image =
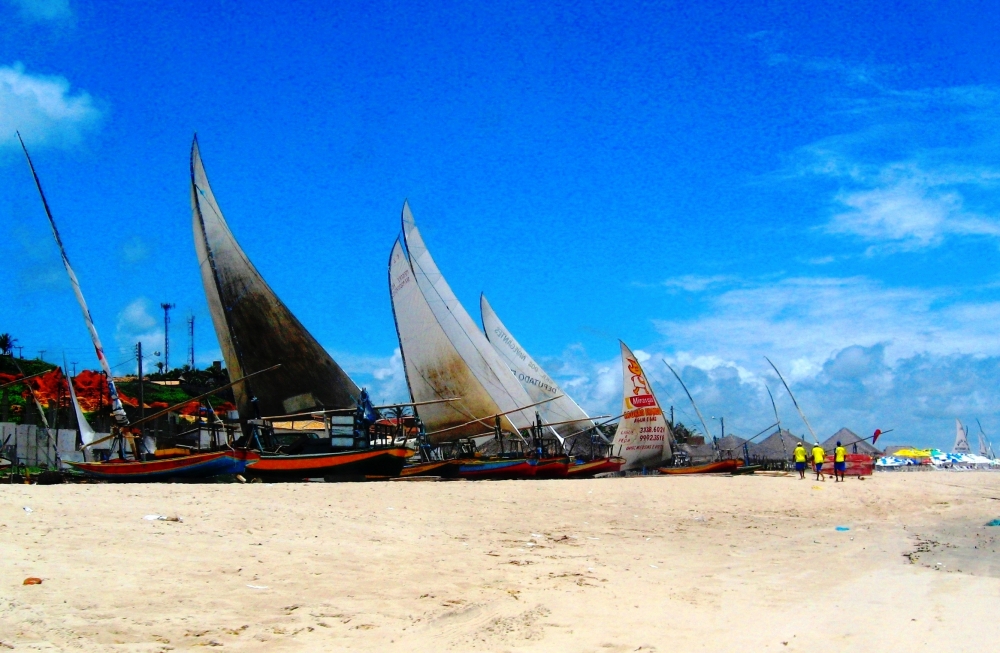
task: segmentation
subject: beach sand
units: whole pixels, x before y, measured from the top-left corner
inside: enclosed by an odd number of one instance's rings
[[[355,484],[0,485],[0,650],[167,651],[209,647],[245,651],[765,651],[986,651],[1000,641],[1000,529],[984,525],[1000,515],[1000,473],[885,473],[840,484],[787,477],[674,477],[504,482],[395,482]],[[147,521],[147,514],[179,515],[184,521]],[[25,577],[41,577],[42,585],[22,586]]]

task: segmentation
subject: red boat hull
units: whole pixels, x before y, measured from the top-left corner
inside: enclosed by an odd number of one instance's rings
[[[551,458],[536,459],[529,461],[533,468],[533,478],[540,479],[545,479],[566,478],[568,474],[568,470],[570,465],[570,461],[568,457],[555,457]]]
[[[174,478],[206,478],[217,475],[243,473],[247,466],[260,459],[257,453],[244,450],[226,450],[144,461],[133,461],[113,460],[105,462],[67,462],[67,464],[91,477],[112,481],[133,482],[146,482],[166,480]]]
[[[711,463],[686,467],[663,467],[659,468],[660,474],[675,475],[718,473],[732,473],[742,465],[741,461],[735,460],[723,460]]]
[[[591,477],[597,474],[606,473],[619,472],[626,462],[624,458],[616,457],[608,457],[585,462],[578,464],[570,464],[568,470],[568,478],[582,478]]]
[[[410,449],[394,448],[363,450],[310,454],[283,455],[279,454],[262,454],[259,461],[247,466],[246,472],[248,476],[270,481],[297,481],[309,478],[323,478],[330,481],[343,480],[363,480],[367,477],[392,477],[399,476],[408,458],[414,454]]]

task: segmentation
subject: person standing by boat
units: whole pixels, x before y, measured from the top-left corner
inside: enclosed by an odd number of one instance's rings
[[[804,478],[806,467],[807,453],[802,443],[799,442],[793,453],[795,464],[795,469],[799,472],[800,480]]]
[[[817,481],[821,480],[825,481],[825,476],[822,472],[823,463],[825,458],[825,451],[819,443],[816,443],[812,449],[813,462]]]
[[[843,447],[841,441],[837,441],[834,458],[834,462],[835,482],[843,482],[846,469],[846,448]]]

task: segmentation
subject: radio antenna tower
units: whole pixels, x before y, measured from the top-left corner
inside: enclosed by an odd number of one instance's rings
[[[169,311],[175,307],[175,304],[165,303],[159,304],[164,311],[164,370],[169,371],[169,321]]]
[[[190,369],[195,370],[195,360],[194,337],[195,316],[191,314],[188,320],[189,344],[190,342],[188,356]]]

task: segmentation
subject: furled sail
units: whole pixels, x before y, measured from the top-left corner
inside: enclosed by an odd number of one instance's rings
[[[407,203],[404,203],[402,214],[403,242],[413,278],[428,312],[437,324],[444,339],[448,341],[453,352],[451,357],[440,358],[425,353],[419,344],[411,345],[408,350],[401,348],[406,366],[416,365],[426,379],[440,391],[441,384],[450,385],[453,378],[472,378],[477,382],[466,391],[464,381],[454,396],[466,398],[469,392],[489,397],[495,408],[486,415],[504,413],[504,420],[514,431],[529,428],[534,422],[533,410],[522,410],[533,403],[459,301],[438,268],[426,247]],[[397,313],[397,324],[410,317]],[[472,415],[477,418],[485,416],[475,411]]]
[[[191,153],[191,191],[194,239],[205,292],[216,333],[231,380],[280,363],[281,368],[233,388],[241,418],[255,417],[250,398],[256,397],[261,415],[268,416],[296,413],[321,408],[352,408],[360,392],[357,386],[281,301],[252,264],[229,229],[210,187],[195,137]]]
[[[77,421],[79,434],[83,445],[87,445],[96,439],[96,434],[94,430],[87,421],[77,398],[72,378],[67,375],[66,378],[69,389],[71,400]],[[64,358],[64,370],[68,369]]]
[[[958,453],[970,453],[971,449],[968,442],[966,429],[964,429],[959,419],[956,418],[956,437],[953,449],[953,452]]]
[[[555,382],[524,349],[500,320],[483,293],[481,297],[481,312],[484,331],[490,343],[512,372],[533,402],[551,400],[538,406],[537,410],[545,423],[554,424],[553,429],[563,438],[576,434],[586,433],[586,428],[594,426],[594,423],[578,404],[557,386]]]
[[[110,368],[88,307],[85,300],[78,280],[71,266],[59,233],[48,205],[37,174],[22,139],[21,143],[38,190],[55,240],[59,248],[62,260],[94,346],[98,360],[107,379],[112,413],[118,425],[123,426],[128,424],[128,419],[116,388]]]
[[[493,416],[502,412],[462,358],[435,317],[417,283],[401,243],[397,238],[391,253],[389,265],[389,283],[393,310],[408,387],[413,401],[420,402],[454,398],[459,401],[423,405],[419,409],[419,414],[433,444],[488,433],[493,427]],[[504,419],[504,426],[509,429],[515,428],[508,419]]]
[[[618,425],[613,442],[613,453],[626,459],[623,470],[634,470],[659,466],[665,460],[673,458],[668,438],[668,425],[651,387],[638,360],[625,344],[620,342],[623,368],[623,415]]]

